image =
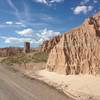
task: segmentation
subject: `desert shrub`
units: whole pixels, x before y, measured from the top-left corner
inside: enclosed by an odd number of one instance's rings
[[[3,59],[2,59],[0,63],[9,65],[18,64],[24,64],[25,67],[27,63],[33,62],[38,63],[42,62],[46,62],[48,57],[48,54],[43,52],[36,52],[36,53],[28,55],[26,54],[22,54],[15,56],[10,56]]]
[[[35,53],[32,57],[32,60],[37,63],[40,62],[46,62],[48,58],[48,54],[44,52],[37,52],[39,53]]]

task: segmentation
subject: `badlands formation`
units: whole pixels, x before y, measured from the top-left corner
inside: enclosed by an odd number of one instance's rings
[[[50,45],[50,40],[49,43],[48,41],[49,45],[45,44],[50,48],[50,46],[53,48],[50,51],[48,59],[46,66],[47,70],[59,73],[68,75],[71,74],[94,74],[92,75],[100,74],[100,12],[94,16],[90,17],[84,21],[84,23],[80,26],[74,29],[73,29],[69,32],[64,33],[58,40],[54,45],[54,46]]]
[[[61,35],[59,35],[50,40],[44,41],[42,45],[41,46],[41,50],[42,52],[46,52],[49,53],[54,46],[60,41],[61,37]]]

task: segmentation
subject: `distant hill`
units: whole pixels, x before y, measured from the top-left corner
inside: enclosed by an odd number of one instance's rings
[[[24,53],[23,50],[23,48],[15,47],[6,47],[4,48],[0,48],[0,57],[1,57],[14,56],[19,54]],[[39,50],[41,49],[39,48],[31,48],[30,52],[40,51]]]
[[[3,48],[0,48],[0,56],[2,56],[3,57],[16,55],[23,52],[23,48],[19,48],[15,47],[17,48],[13,47],[7,47]]]

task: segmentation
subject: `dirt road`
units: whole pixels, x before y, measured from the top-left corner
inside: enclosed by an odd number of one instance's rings
[[[11,69],[10,69],[7,67],[0,65],[0,100],[74,100],[72,99],[71,98],[67,96],[62,93],[59,92],[55,89],[39,81],[34,79],[30,79],[26,77],[22,74]]]

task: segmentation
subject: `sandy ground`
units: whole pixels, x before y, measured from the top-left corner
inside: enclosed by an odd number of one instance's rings
[[[77,100],[100,100],[100,76],[84,75],[68,75],[68,76],[55,73],[56,72],[48,72],[47,70],[43,70],[45,65],[45,63],[29,63],[28,65],[27,63],[27,67],[26,69],[23,65],[13,66],[12,67],[16,69],[16,67],[18,71],[19,70],[25,74],[29,76],[40,80],[45,82],[50,85],[57,88],[58,89],[59,89],[68,95]]]
[[[37,78],[47,83],[48,84],[53,86],[57,88],[58,89],[60,89],[68,95],[76,99],[77,100],[100,100],[100,76],[84,75],[71,75],[65,76],[67,75],[61,75],[53,72],[49,72],[45,70],[39,70],[41,71],[37,71],[35,74],[31,71],[28,71],[26,74],[32,77]]]

